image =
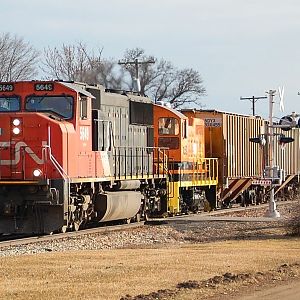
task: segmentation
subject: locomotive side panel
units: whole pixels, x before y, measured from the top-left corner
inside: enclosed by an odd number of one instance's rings
[[[94,114],[97,114],[98,124],[92,126],[98,126],[98,130],[94,130],[94,135],[98,135],[95,140],[99,140],[98,144],[104,144],[102,143],[110,139],[110,145],[106,145],[110,159],[110,164],[113,175],[116,179],[136,179],[146,175],[150,176],[153,172],[153,158],[146,149],[153,146],[153,142],[149,137],[153,129],[153,110],[151,101],[147,98],[139,97],[130,94],[113,92],[107,92],[103,89],[99,91],[96,87],[88,87],[87,89],[97,97],[93,102]],[[103,134],[98,134],[100,132]]]

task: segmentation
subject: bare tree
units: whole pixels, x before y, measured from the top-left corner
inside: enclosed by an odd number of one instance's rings
[[[89,64],[86,53],[81,50],[85,47],[80,43],[77,45],[67,45],[63,44],[61,49],[55,47],[51,49],[50,47],[44,50],[45,61],[42,70],[47,74],[53,78],[57,79],[68,80],[75,80],[82,81],[82,77],[83,73],[87,71]]]
[[[127,62],[132,62],[137,60],[140,62],[154,61],[155,64],[145,63],[139,64],[139,76],[141,87],[141,93],[150,96],[155,101],[161,100],[170,102],[174,108],[194,104],[200,105],[199,101],[206,91],[201,77],[199,73],[192,69],[185,69],[179,70],[174,67],[173,64],[163,59],[159,60],[152,56],[147,56],[142,48],[137,48],[126,50],[124,56],[125,68],[120,68],[114,59],[104,59],[102,56],[103,49],[99,49],[97,53],[88,50],[87,46],[81,43],[73,45],[64,45],[60,48],[49,48],[44,51],[45,60],[43,71],[51,78],[55,78],[65,80],[81,81],[89,83],[99,83],[108,88],[120,89],[127,86],[127,89],[133,89],[133,80],[136,76],[136,65]],[[124,74],[124,70],[128,71],[129,77]]]
[[[48,48],[44,50],[45,62],[42,69],[46,73],[48,78],[55,78],[63,80],[69,80],[78,81],[96,84],[97,83],[101,84],[108,88],[121,88],[123,74],[121,74],[115,70],[117,66],[116,62],[111,59],[110,60],[102,58],[103,48],[98,50],[97,55],[93,51],[89,51],[88,46],[80,42],[72,45],[64,45],[60,48],[55,47],[53,48]]]
[[[39,52],[33,48],[30,44],[24,41],[24,39],[16,36],[12,36],[8,33],[5,33],[0,36],[0,81],[12,81],[30,79],[37,75],[37,70],[36,65],[38,61],[39,56]]]
[[[137,59],[140,61],[145,61],[154,60],[156,64],[141,64],[139,67],[139,77],[141,85],[141,93],[146,94],[153,98],[155,102],[158,101],[166,101],[171,103],[174,108],[185,106],[192,104],[201,105],[200,102],[201,97],[206,94],[206,90],[203,84],[203,81],[198,71],[191,69],[185,69],[179,70],[174,67],[173,64],[163,59],[159,60],[152,56],[145,55],[145,51],[140,48],[135,48],[133,49],[126,49],[124,56],[124,61],[133,61]],[[125,64],[125,68],[129,72],[131,79],[128,85],[132,88],[132,78],[134,78],[136,73],[135,66],[131,64]]]

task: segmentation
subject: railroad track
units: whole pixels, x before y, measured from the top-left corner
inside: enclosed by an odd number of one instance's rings
[[[3,241],[0,242],[0,249],[5,247],[16,246],[35,243],[61,239],[67,238],[78,237],[85,235],[96,233],[104,233],[116,231],[126,230],[140,227],[144,225],[144,221],[129,224],[115,225],[109,226],[97,227],[75,231],[63,233],[59,233],[51,235],[33,236],[34,237],[19,238]]]
[[[95,227],[87,229],[82,229],[82,230],[63,233],[59,233],[51,235],[33,236],[24,238],[16,237],[13,239],[2,241],[0,241],[0,249],[3,248],[15,246],[31,244],[35,243],[62,239],[67,238],[78,237],[90,234],[97,233],[105,233],[125,230],[132,229],[144,226],[145,222],[143,221],[129,224],[115,225],[99,227]],[[215,211],[207,212],[202,212],[198,215],[205,217],[212,216],[216,216],[228,213],[229,214],[234,212],[252,210],[264,208],[268,207],[268,203],[258,205],[254,206],[240,207],[234,207],[226,209],[220,209]],[[183,219],[193,215],[191,214],[187,215],[176,216],[168,218],[159,218],[151,219],[148,223],[152,225],[158,224],[162,221],[166,221],[169,219],[173,220],[176,219]],[[294,202],[292,199],[291,201],[286,201],[280,203],[286,203],[286,204]]]

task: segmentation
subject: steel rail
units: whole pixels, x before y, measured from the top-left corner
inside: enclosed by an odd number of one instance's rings
[[[190,214],[188,215],[180,215],[171,217],[161,218],[153,218],[146,222],[144,221],[128,224],[116,225],[112,225],[100,227],[96,227],[63,233],[22,238],[13,239],[5,241],[0,242],[0,249],[8,247],[31,244],[59,239],[78,237],[90,234],[99,233],[105,233],[125,230],[132,229],[144,226],[145,224],[149,224],[154,225],[158,222],[177,219],[183,219],[196,214]],[[201,212],[198,214],[204,217],[209,216],[214,216],[228,214],[241,211],[253,210],[268,207],[269,203],[265,203],[253,206],[230,208],[219,209],[214,211],[208,212]],[[295,202],[295,200],[291,200],[287,201],[280,201],[281,204],[289,204]],[[214,219],[215,222],[219,220]]]
[[[97,227],[86,229],[82,229],[82,230],[56,234],[48,235],[37,236],[31,237],[14,239],[6,241],[0,242],[0,249],[3,248],[30,244],[62,239],[82,236],[90,234],[99,233],[106,233],[115,231],[119,231],[137,228],[143,226],[145,221],[138,222],[129,224],[115,225],[109,226]]]

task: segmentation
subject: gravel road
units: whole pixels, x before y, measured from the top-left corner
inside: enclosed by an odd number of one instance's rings
[[[300,283],[299,281],[287,284],[273,287],[266,289],[261,290],[252,292],[250,294],[231,298],[233,300],[262,300],[260,299],[267,300],[282,300],[280,299],[289,300],[299,300],[300,298]]]

